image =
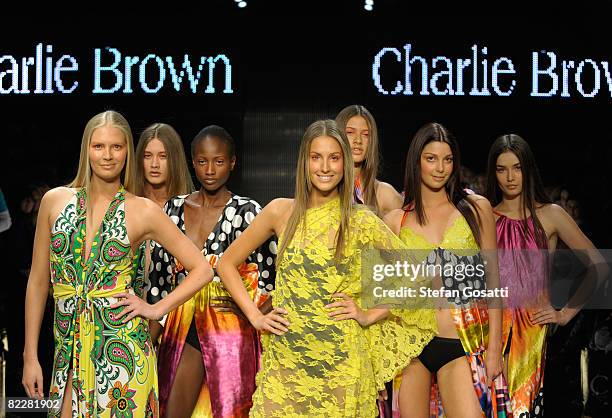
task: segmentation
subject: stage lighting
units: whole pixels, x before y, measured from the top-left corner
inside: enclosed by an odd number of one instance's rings
[[[234,0],[238,7],[241,8],[245,8],[247,6],[247,2],[243,0]]]
[[[367,11],[373,11],[374,1],[375,0],[365,0],[364,9]]]

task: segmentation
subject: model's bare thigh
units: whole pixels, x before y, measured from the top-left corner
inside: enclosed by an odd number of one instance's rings
[[[169,396],[165,413],[165,418],[183,418],[190,417],[198,399],[203,382],[204,376],[204,368],[201,353],[189,344],[185,343],[183,351],[180,358],[172,388]]]
[[[402,372],[402,380],[399,392],[399,405],[401,418],[429,418],[429,403],[431,383],[431,374],[419,359],[415,358],[411,362]]]

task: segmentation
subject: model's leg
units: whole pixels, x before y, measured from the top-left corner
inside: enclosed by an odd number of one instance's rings
[[[413,359],[410,364],[406,367],[402,373],[402,379],[399,391],[399,405],[401,418],[429,418],[429,406],[431,382],[431,374],[419,359]]]
[[[505,379],[507,383],[509,381],[508,376],[508,365],[509,355],[507,352],[503,357],[504,361],[503,362],[503,369],[502,371]]]
[[[441,367],[437,374],[437,379],[444,411],[447,418],[481,418],[483,413],[474,388],[471,369],[466,356],[461,357],[453,360]]]
[[[67,380],[62,401],[61,412],[61,418],[72,418],[72,401],[71,403],[72,397],[72,370],[69,370]]]
[[[170,393],[167,404],[165,418],[186,418],[190,417],[195,406],[204,380],[204,368],[202,358],[202,354],[188,343],[185,343],[183,350],[177,369],[174,381]]]

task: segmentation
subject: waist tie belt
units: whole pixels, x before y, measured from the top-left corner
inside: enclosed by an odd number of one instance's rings
[[[87,397],[90,390],[95,390],[96,383],[95,376],[95,367],[93,363],[91,353],[93,349],[95,341],[95,326],[101,326],[101,324],[97,324],[92,309],[92,305],[93,299],[100,298],[108,298],[120,293],[123,293],[129,290],[126,283],[111,289],[93,289],[86,293],[83,284],[76,287],[72,285],[58,284],[53,284],[53,296],[55,300],[72,298],[75,299],[75,312],[72,320],[73,322],[78,314],[78,330],[74,329],[73,340],[72,364],[73,366],[77,347],[76,337],[78,334],[81,345],[80,351],[86,355],[79,358],[77,370],[72,366],[73,373],[83,381],[83,388]]]

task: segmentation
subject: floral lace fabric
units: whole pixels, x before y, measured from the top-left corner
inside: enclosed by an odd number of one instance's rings
[[[392,315],[368,327],[362,327],[355,319],[335,321],[324,306],[336,300],[331,295],[341,292],[350,296],[360,305],[362,296],[361,257],[364,250],[388,250],[405,248],[404,244],[367,208],[356,204],[352,212],[347,239],[342,256],[335,260],[334,242],[340,220],[339,199],[334,199],[321,206],[307,211],[304,223],[300,226],[279,263],[273,300],[276,307],[283,307],[288,311],[289,331],[281,336],[265,334],[262,367],[257,376],[257,388],[253,398],[252,417],[355,417],[364,418],[377,416],[377,393],[415,357],[420,353],[436,332],[434,312],[428,309],[416,310],[392,310]]]

